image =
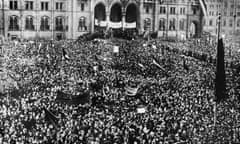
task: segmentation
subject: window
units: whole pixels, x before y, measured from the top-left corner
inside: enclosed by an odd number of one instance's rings
[[[146,6],[145,10],[147,14],[148,12],[149,14],[149,6]]]
[[[237,27],[240,27],[240,19],[238,19],[237,23]]]
[[[230,14],[230,16],[233,16],[233,11],[231,11]]]
[[[229,27],[232,27],[233,25],[233,20],[229,20]]]
[[[224,18],[223,22],[223,26],[226,26],[226,20]]]
[[[144,21],[144,30],[146,30],[150,28],[151,26],[151,19],[150,18],[146,18]]]
[[[9,30],[11,31],[15,31],[19,30],[18,20],[19,20],[17,16],[10,16],[9,19]]]
[[[49,2],[41,2],[41,10],[47,11],[48,10],[48,6]]]
[[[183,15],[185,14],[185,8],[180,8],[180,14]]]
[[[28,30],[34,30],[33,19],[33,17],[31,16],[27,16],[25,20],[25,29]]]
[[[84,11],[85,6],[84,3],[81,3],[81,11]]]
[[[226,8],[228,7],[228,3],[226,1],[224,4],[225,9]]]
[[[175,7],[171,7],[170,10],[170,14],[175,14],[177,12],[175,10],[177,9]]]
[[[237,12],[237,16],[240,16],[240,12]]]
[[[63,17],[56,17],[55,22],[56,29],[55,27],[56,31],[63,31],[64,30],[63,21]]]
[[[175,30],[176,28],[175,29],[176,20],[175,19],[171,19],[169,25],[169,30]]]
[[[33,1],[25,1],[25,9],[28,10],[33,10]]]
[[[56,10],[61,10],[59,11],[63,10],[63,2],[56,2]]]
[[[86,18],[85,17],[81,17],[79,21],[78,31],[86,31],[87,29],[86,22]]]
[[[179,29],[181,30],[185,30],[185,22],[186,20],[185,19],[181,19],[179,23]]]
[[[16,0],[10,0],[9,3],[9,9],[12,10],[17,10],[18,8],[18,1]]]
[[[160,9],[160,14],[165,14],[166,12],[166,7],[161,6]]]
[[[165,29],[165,19],[160,19],[159,24],[159,30],[164,31]]]
[[[213,24],[213,20],[209,20],[209,26],[212,26]]]
[[[224,11],[224,14],[222,15],[227,16],[227,11]]]
[[[198,14],[197,13],[197,8],[195,7],[192,8],[193,14],[194,15]]]
[[[50,30],[49,21],[49,17],[45,16],[44,15],[41,19],[40,30],[42,31],[46,31]]]

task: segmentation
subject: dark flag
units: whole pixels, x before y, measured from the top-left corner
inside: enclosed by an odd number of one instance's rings
[[[224,51],[223,40],[221,39],[218,40],[217,51],[217,67],[215,83],[216,90],[215,93],[216,98],[215,98],[217,102],[219,102],[226,99],[227,98],[226,91],[226,77],[225,73],[224,56]]]
[[[45,117],[46,121],[48,121],[53,124],[56,129],[58,126],[58,118],[50,111],[45,108],[42,109],[45,111]]]
[[[68,56],[66,51],[63,47],[62,49],[63,59],[66,60],[70,60],[69,56]]]
[[[82,93],[78,95],[73,95],[67,94],[61,91],[57,91],[57,95],[56,100],[58,102],[69,104],[84,104],[89,102],[89,100],[90,96],[88,92]]]
[[[15,89],[10,92],[10,96],[13,98],[18,99],[22,98],[24,94],[24,91],[21,89]]]
[[[187,64],[186,65],[186,60],[184,58],[183,62],[183,66],[186,71],[189,71],[189,68]]]
[[[35,119],[31,119],[27,121],[23,121],[22,123],[24,124],[25,128],[29,129],[27,130],[32,130],[36,125],[36,120]]]

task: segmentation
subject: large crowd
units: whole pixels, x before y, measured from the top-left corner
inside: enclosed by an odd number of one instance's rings
[[[210,143],[231,143],[240,141],[239,118],[238,104],[237,100],[238,92],[236,79],[238,75],[232,67],[226,67],[227,79],[227,88],[229,97],[225,102],[219,103],[215,110],[214,91],[215,63],[209,63],[209,57],[215,55],[203,48],[198,50],[206,51],[207,57],[202,53],[192,54],[186,49],[181,49],[188,44],[176,45],[172,43],[155,40],[151,41],[137,40],[130,41],[115,39],[106,40],[100,39],[89,41],[80,41],[64,41],[10,42],[4,45],[1,72],[5,72],[16,84],[7,86],[0,92],[0,144],[7,144],[131,144],[135,144]],[[88,93],[87,102],[69,103],[57,100],[59,91],[67,95],[64,97],[70,99],[74,96]],[[133,95],[129,95],[126,91],[126,87],[137,88],[137,92]],[[113,51],[113,47],[119,51]]]

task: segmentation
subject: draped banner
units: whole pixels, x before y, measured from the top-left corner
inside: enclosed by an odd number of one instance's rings
[[[107,21],[100,21],[96,19],[95,20],[95,24],[96,26],[105,27],[107,26]]]
[[[124,28],[136,28],[136,22],[130,23],[125,22],[124,24]]]
[[[122,22],[109,22],[109,27],[112,28],[117,28],[115,29],[119,28],[122,28]]]

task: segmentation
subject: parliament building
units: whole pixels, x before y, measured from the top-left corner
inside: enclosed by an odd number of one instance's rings
[[[132,29],[136,29],[138,33],[143,33],[147,31],[152,32],[157,32],[159,37],[170,37],[184,39],[192,37],[199,37],[203,31],[205,9],[203,0],[0,0],[0,10],[1,8],[0,16],[1,18],[0,23],[0,30],[2,35],[10,39],[18,38],[27,39],[45,38],[46,39],[75,39],[85,33],[93,32],[99,29],[120,29],[125,30]]]

